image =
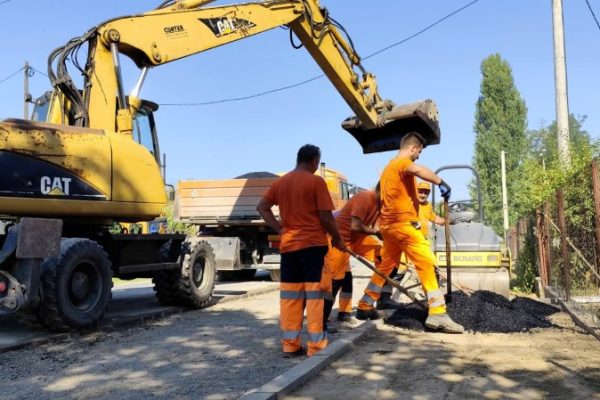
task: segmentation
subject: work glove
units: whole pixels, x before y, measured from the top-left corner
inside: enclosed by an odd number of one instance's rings
[[[444,199],[445,200],[450,200],[451,188],[443,179],[438,186],[440,190],[441,194],[441,195]]]

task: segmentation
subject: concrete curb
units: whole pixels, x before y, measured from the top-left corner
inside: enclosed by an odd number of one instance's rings
[[[200,310],[191,309],[179,307],[168,307],[168,308],[137,315],[124,320],[112,322],[106,321],[94,330],[87,332],[80,332],[50,333],[49,336],[38,338],[25,339],[17,343],[3,346],[0,346],[0,354],[30,346],[35,347],[50,343],[61,342],[75,338],[81,338],[101,332],[109,332],[119,328],[130,326],[141,322],[160,319],[176,314]],[[216,305],[257,296],[274,291],[279,290],[279,286],[270,288],[249,290],[246,294],[231,296],[211,301],[209,307]]]
[[[569,315],[575,324],[600,341],[600,332],[598,332],[593,328],[588,325],[578,316],[576,311],[572,309],[567,303],[560,299],[557,293],[551,287],[546,287],[546,293],[550,295],[553,300],[557,301],[565,313],[569,314]]]
[[[308,358],[264,385],[249,392],[240,398],[240,400],[274,400],[282,398],[315,376],[322,370],[327,367],[343,354],[350,350],[357,341],[366,334],[376,328],[380,322],[374,323],[368,320],[357,328],[350,334],[334,341],[327,348],[311,357]]]

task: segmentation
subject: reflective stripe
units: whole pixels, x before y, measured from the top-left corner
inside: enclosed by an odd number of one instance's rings
[[[361,298],[361,302],[363,302],[370,306],[374,306],[373,305],[375,301],[375,300],[366,294]]]
[[[443,294],[441,290],[437,289],[429,292],[427,294],[428,303],[430,308],[436,307],[440,307],[445,305],[445,300]]]
[[[280,298],[283,299],[295,300],[299,300],[304,298],[304,291],[282,290],[280,292]]]
[[[339,295],[341,299],[351,299],[352,297],[352,293],[344,292],[340,292],[340,295]]]
[[[367,287],[366,289],[373,292],[380,293],[382,289],[381,287],[372,282],[370,282]]]
[[[315,290],[317,291],[306,291],[305,294],[305,298],[308,300],[320,300],[324,298],[323,292],[319,290]]]
[[[317,333],[309,333],[308,336],[308,341],[311,342],[318,342],[326,339],[326,332],[321,332]]]
[[[393,288],[391,284],[386,284],[382,289],[381,293],[391,293],[393,292]]]
[[[293,340],[299,337],[300,333],[300,331],[298,330],[293,330],[289,331],[282,331],[282,333],[283,339],[292,340]]]
[[[323,299],[325,300],[334,301],[333,296],[331,292],[323,292]]]

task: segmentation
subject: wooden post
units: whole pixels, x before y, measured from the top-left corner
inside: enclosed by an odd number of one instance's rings
[[[570,272],[568,256],[567,230],[565,213],[564,208],[564,198],[562,189],[558,189],[556,193],[558,212],[558,218],[560,233],[561,256],[562,260],[563,282],[565,289],[565,297],[568,302],[570,299]]]
[[[600,272],[600,172],[598,166],[598,160],[593,160],[591,167],[592,177],[593,191],[593,195],[595,210],[595,235],[596,239],[595,243],[596,263],[596,269],[599,274]]]
[[[552,237],[550,233],[550,224],[544,219],[544,234],[546,239],[545,246],[545,250],[548,269],[548,285],[551,285],[552,253],[551,250],[551,243]],[[543,207],[543,211],[545,218],[552,218],[549,202],[545,202]]]
[[[543,288],[549,285],[548,273],[549,267],[547,262],[546,251],[546,246],[545,242],[549,239],[545,235],[546,231],[544,225],[545,223],[543,214],[540,209],[536,209],[536,226],[538,254],[539,264],[539,275]]]

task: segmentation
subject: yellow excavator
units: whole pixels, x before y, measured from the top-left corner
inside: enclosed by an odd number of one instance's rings
[[[211,246],[200,238],[177,234],[111,234],[110,227],[117,221],[149,221],[160,215],[167,201],[161,169],[159,145],[153,115],[159,106],[140,97],[142,86],[152,68],[281,26],[288,27],[314,59],[356,115],[343,122],[343,127],[357,139],[365,153],[396,149],[402,135],[415,131],[429,144],[440,143],[436,105],[429,100],[398,107],[380,97],[374,76],[365,70],[345,30],[317,0],[279,0],[208,7],[212,0],[168,0],[149,12],[110,19],[97,25],[52,52],[48,60],[48,75],[54,89],[36,111],[37,121],[10,119],[0,122],[0,212],[4,232],[0,231],[0,307],[37,318],[53,330],[91,328],[102,318],[111,296],[112,278],[152,277],[159,300],[166,304],[180,304],[201,309],[210,302],[214,286],[215,262]],[[123,84],[120,57],[129,57],[140,70],[138,82],[128,94]],[[71,79],[69,68],[75,68],[84,78],[80,88]],[[88,51],[84,62],[78,57]]]

